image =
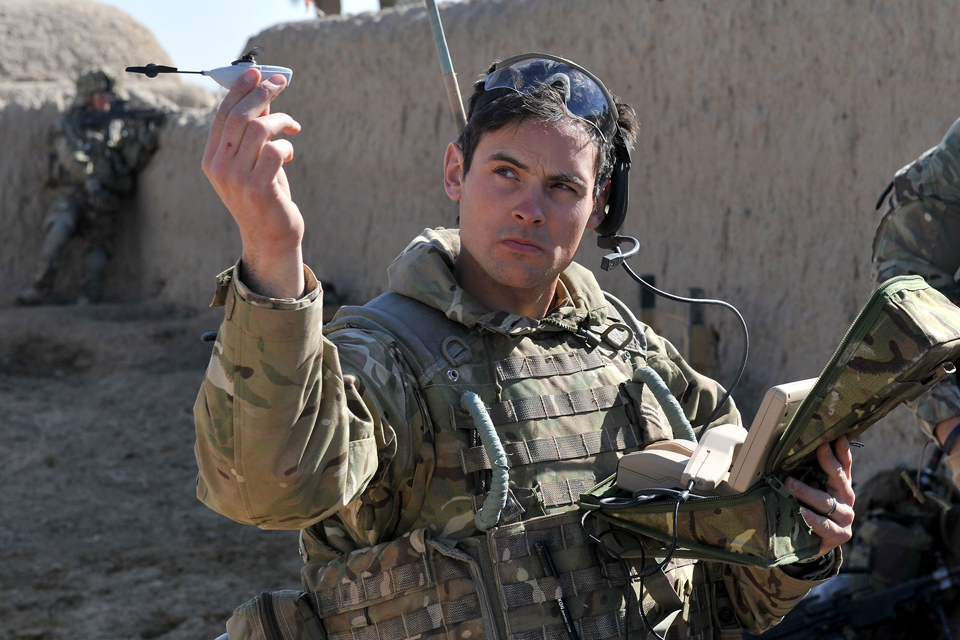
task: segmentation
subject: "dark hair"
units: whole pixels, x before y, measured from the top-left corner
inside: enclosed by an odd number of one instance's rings
[[[473,92],[469,99],[467,113],[467,123],[456,140],[464,155],[464,176],[469,171],[475,151],[484,134],[498,130],[512,123],[530,120],[547,123],[570,119],[580,123],[597,147],[596,177],[593,196],[597,197],[603,184],[611,175],[615,159],[614,140],[604,138],[598,129],[569,114],[565,106],[564,97],[560,90],[552,86],[542,85],[532,92],[520,94],[511,90],[476,109],[477,102],[485,92],[485,75],[473,85]],[[632,149],[637,136],[639,126],[635,110],[615,95],[613,97],[619,116],[617,123],[620,142],[628,149]],[[487,74],[494,72],[497,61],[488,68]]]

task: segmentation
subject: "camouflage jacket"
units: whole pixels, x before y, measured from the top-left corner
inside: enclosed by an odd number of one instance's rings
[[[877,284],[899,275],[920,275],[931,285],[956,303],[960,300],[960,286],[957,281],[960,274],[960,120],[956,120],[940,143],[897,172],[878,208],[884,210],[873,241],[872,260],[873,278]],[[931,436],[937,423],[960,414],[960,393],[953,375],[909,405],[925,433]]]
[[[426,417],[413,389],[418,380],[388,336],[363,330],[338,330],[331,339],[321,335],[321,293],[314,275],[306,269],[309,294],[303,300],[274,300],[256,296],[236,278],[237,267],[220,275],[216,304],[225,306],[225,316],[195,409],[197,431],[198,497],[212,509],[235,520],[269,529],[305,529],[306,559],[313,560],[324,551],[342,554],[394,539],[410,530],[409,509],[433,499],[418,493],[430,483],[416,480],[428,463],[423,458]],[[459,247],[458,231],[427,230],[389,267],[391,289],[440,311],[449,319],[507,340],[518,337],[545,344],[558,339],[557,325],[598,327],[607,320],[607,304],[591,272],[573,263],[561,276],[555,307],[542,321],[484,309],[456,284],[452,270]],[[763,570],[731,565],[720,568],[743,626],[756,632],[775,624],[817,581],[795,579],[780,569]],[[696,428],[701,427],[724,391],[717,383],[695,372],[669,343],[647,329],[647,364],[659,372]],[[462,518],[444,516],[442,537],[454,539],[474,535],[472,511]],[[741,421],[733,407],[714,423]],[[615,471],[615,459],[603,462],[603,474]],[[835,575],[840,558],[836,558],[822,577]],[[431,477],[442,480],[447,474],[438,466]],[[530,473],[553,473],[552,464]]]
[[[131,194],[135,185],[135,175],[147,162],[157,147],[159,112],[155,118],[131,118],[123,108],[115,108],[105,114],[85,110],[83,106],[74,106],[56,121],[49,132],[54,152],[50,180],[55,185],[82,187],[92,177],[103,186],[119,196]]]

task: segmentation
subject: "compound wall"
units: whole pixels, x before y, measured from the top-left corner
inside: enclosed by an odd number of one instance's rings
[[[736,397],[751,415],[768,385],[817,375],[870,291],[870,243],[877,220],[874,204],[895,171],[934,144],[959,114],[955,93],[960,67],[960,32],[955,27],[956,5],[948,0],[908,3],[896,1],[753,0],[661,2],[650,0],[468,0],[441,8],[463,93],[492,59],[534,49],[568,56],[590,69],[636,108],[643,123],[631,173],[632,211],[624,231],[639,236],[644,248],[632,264],[668,290],[682,292],[693,286],[736,305],[747,319],[752,337],[750,362]],[[457,211],[442,191],[441,164],[444,147],[454,136],[425,9],[407,6],[396,10],[291,23],[267,30],[251,40],[267,49],[261,62],[293,67],[293,83],[275,103],[304,124],[295,139],[296,157],[287,167],[294,194],[307,220],[306,261],[354,302],[366,300],[386,288],[385,266],[423,226],[452,225]],[[201,306],[210,298],[214,274],[236,261],[240,243],[228,215],[198,169],[210,115],[198,112],[184,116],[165,131],[162,149],[142,176],[137,227],[139,263],[136,282],[117,282],[114,295],[152,295]],[[920,443],[911,419],[902,410],[866,435],[860,471],[901,462],[914,464]],[[742,348],[737,326],[727,311],[710,309],[706,319],[718,338],[711,373],[724,382],[733,376]],[[635,305],[639,289],[619,272],[599,276],[604,287]],[[29,277],[17,259],[0,287],[5,298]],[[585,245],[580,258],[591,267],[599,264],[599,250]]]

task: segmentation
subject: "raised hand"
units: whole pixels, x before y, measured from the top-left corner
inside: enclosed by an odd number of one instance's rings
[[[241,76],[220,105],[211,128],[202,162],[203,171],[237,223],[242,241],[242,276],[245,284],[258,294],[280,298],[297,298],[303,293],[304,283],[301,244],[304,231],[303,217],[293,201],[283,165],[293,159],[293,145],[286,139],[273,139],[277,134],[296,134],[301,125],[286,113],[270,113],[270,104],[285,87],[286,81],[280,74],[263,80],[257,69],[250,69]]]

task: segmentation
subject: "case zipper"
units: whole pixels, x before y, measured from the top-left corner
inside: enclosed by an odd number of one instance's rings
[[[273,595],[266,591],[261,593],[257,600],[258,608],[263,629],[267,640],[285,640],[284,636],[281,631],[274,606]]]
[[[860,331],[862,325],[873,320],[882,311],[882,306],[874,308],[877,299],[897,291],[908,290],[914,291],[930,287],[918,276],[906,276],[887,281],[888,286],[881,286],[875,289],[868,301],[861,309],[854,321],[845,333],[840,343],[824,368],[824,372],[834,367],[849,347],[852,335]],[[815,385],[792,418],[789,424],[768,457],[765,472],[767,476],[780,466],[782,453],[794,444],[799,434],[809,421],[811,413],[823,400],[828,381],[820,379]]]

